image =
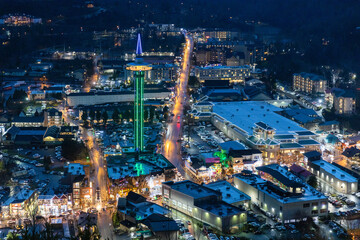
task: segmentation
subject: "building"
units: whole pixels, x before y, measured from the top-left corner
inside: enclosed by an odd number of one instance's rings
[[[251,70],[249,66],[245,65],[243,66],[216,66],[200,67],[196,67],[195,70],[195,76],[200,80],[198,81],[203,82],[206,80],[228,80],[231,82],[241,82],[241,83],[245,81],[245,78],[250,77],[250,72]]]
[[[160,64],[156,65],[152,65],[151,74],[150,79],[149,80],[153,83],[159,82],[164,80],[167,81],[173,81],[177,79],[177,74],[178,66],[174,64]]]
[[[231,231],[231,229],[239,227],[247,221],[245,210],[234,206],[222,200],[222,194],[219,192],[205,186],[187,180],[180,182],[173,182],[171,181],[163,183],[162,191],[163,197],[163,204],[173,210],[178,211],[221,231],[227,233]]]
[[[89,166],[84,165],[77,163],[71,163],[66,166],[67,171],[65,176],[61,180],[61,185],[66,186],[72,195],[72,203],[73,209],[78,209],[91,206],[93,199],[93,185],[90,179],[89,174]]]
[[[142,54],[141,38],[139,33],[138,36],[137,47],[136,51],[137,57],[134,63],[127,64],[127,70],[133,71],[134,77],[135,98],[134,101],[134,116],[133,120],[134,124],[134,146],[135,150],[140,152],[144,150],[144,82],[145,72],[151,71],[151,65],[144,62],[142,58],[138,57]]]
[[[51,126],[55,125],[56,126],[61,126],[63,123],[62,114],[63,113],[53,108],[49,108],[51,109],[46,109],[44,112],[44,125],[47,126]]]
[[[41,216],[57,216],[65,214],[70,210],[72,209],[72,201],[71,194],[64,194],[59,196],[55,195],[39,195],[38,200],[38,206],[39,212]]]
[[[43,138],[47,129],[46,127],[21,127],[11,126],[5,133],[3,139],[4,144],[9,145],[27,145],[38,146],[43,144]]]
[[[282,115],[298,123],[299,123],[300,126],[312,131],[317,131],[320,123],[322,123],[322,118],[312,109],[302,109],[298,108],[300,109],[286,109],[281,112]]]
[[[71,107],[86,106],[104,104],[119,103],[123,103],[134,102],[134,91],[121,91],[115,92],[117,91],[110,92],[98,91],[96,92],[91,92],[71,93],[66,96],[66,102],[67,106]],[[170,91],[166,89],[154,89],[150,90],[145,90],[143,97],[144,99],[167,100],[169,99]]]
[[[273,216],[285,223],[287,223],[298,220],[306,220],[307,217],[327,216],[328,212],[328,204],[327,197],[308,185],[284,168],[277,164],[273,164],[265,166],[259,167],[257,169],[260,175],[253,174],[251,171],[245,170],[241,173],[234,175],[234,186],[246,194],[251,197],[251,203],[257,206],[264,211],[265,211],[268,216]]]
[[[33,90],[29,92],[28,97],[31,100],[44,100],[46,98],[46,94],[44,90]]]
[[[179,232],[180,228],[176,222],[172,219],[163,215],[156,213],[154,213],[142,221],[142,225],[145,225],[152,233],[155,239],[178,239],[179,235]]]
[[[5,25],[16,26],[26,25],[35,24],[40,24],[42,23],[42,19],[40,18],[35,18],[34,16],[23,14],[7,14],[9,15],[5,15],[0,18],[0,25],[5,24]]]
[[[354,92],[354,91],[347,89],[346,90],[342,89],[333,89],[332,92],[332,100],[333,106],[335,110],[335,114],[342,115],[351,115],[355,114],[356,110],[356,96]]]
[[[12,125],[16,126],[17,127],[39,127],[44,126],[44,117],[40,116],[22,116],[24,117],[19,116],[18,117],[14,117],[14,118],[12,121]]]
[[[247,209],[251,208],[250,207],[250,203],[251,199],[250,197],[233,186],[228,182],[224,180],[219,180],[221,181],[211,182],[205,186],[209,188],[219,192],[222,194],[222,200],[227,203],[237,207],[244,207]]]
[[[263,101],[243,101],[239,102],[213,102],[211,121],[213,125],[223,132],[230,138],[234,140],[240,140],[250,147],[258,149],[262,151],[264,160],[278,159],[280,157],[286,158],[286,156],[289,152],[296,153],[300,153],[311,150],[315,150],[320,147],[320,143],[316,141],[316,134],[303,128],[297,123],[279,114],[282,109]]]
[[[341,193],[350,194],[358,191],[358,179],[345,171],[334,165],[326,161],[321,159],[321,160],[312,161],[308,162],[309,167],[311,172],[320,180],[320,184],[322,188],[327,192]]]
[[[323,77],[315,74],[302,72],[303,73],[297,73],[293,74],[293,90],[295,91],[299,91],[311,94],[322,93],[324,93],[326,89],[327,84],[327,80]]]
[[[13,218],[17,217],[24,218],[29,217],[31,213],[35,208],[36,210],[38,194],[35,190],[22,189],[16,194],[11,197],[8,198],[2,205],[1,212],[4,218],[12,217]]]

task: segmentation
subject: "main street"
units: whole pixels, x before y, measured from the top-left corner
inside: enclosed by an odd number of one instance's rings
[[[193,47],[193,40],[190,35],[186,35],[186,43],[182,60],[182,65],[180,74],[176,88],[176,96],[174,102],[173,108],[169,110],[171,110],[172,116],[172,121],[168,123],[167,131],[165,137],[163,151],[164,156],[169,159],[183,176],[187,178],[186,174],[182,165],[181,146],[179,139],[181,138],[182,130],[181,132],[184,116],[184,112],[183,114],[184,107],[187,101],[187,89],[188,79],[190,68],[190,63],[191,55]]]

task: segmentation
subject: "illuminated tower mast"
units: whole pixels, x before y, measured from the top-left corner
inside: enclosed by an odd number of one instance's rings
[[[142,53],[141,38],[139,33],[138,35],[136,53],[136,57],[135,62],[131,63],[127,65],[127,70],[133,71],[135,92],[134,107],[134,146],[135,150],[140,152],[144,150],[144,85],[145,71],[151,70],[151,65],[144,62],[141,56]]]

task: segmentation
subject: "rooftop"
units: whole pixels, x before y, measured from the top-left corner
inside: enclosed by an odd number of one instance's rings
[[[244,131],[250,136],[253,134],[253,128],[255,124],[261,122],[274,129],[278,135],[291,134],[295,131],[307,131],[301,127],[295,122],[280,115],[276,113],[282,110],[266,102],[260,101],[243,101],[241,102],[224,102],[214,103],[213,112],[218,115],[237,126]]]
[[[229,151],[230,149],[235,150],[242,150],[246,149],[245,145],[241,143],[238,141],[228,141],[226,142],[220,143],[219,145],[221,148],[222,149]]]
[[[284,168],[277,164],[272,164],[264,166],[258,167],[256,169],[272,176],[272,177],[276,179],[284,185],[288,187],[296,188],[300,188],[304,186],[301,180],[296,177],[291,173]]]
[[[168,182],[164,182],[163,184],[171,187],[172,189],[182,193],[190,196],[194,198],[194,199],[198,199],[207,197],[212,196],[219,196],[222,194],[212,189],[211,189],[188,180],[184,180],[186,181],[176,182],[171,182],[173,181]]]
[[[223,201],[218,201],[216,202],[202,202],[197,204],[196,206],[209,212],[219,217],[225,217],[234,215],[239,214],[246,211],[239,208],[229,204]]]
[[[244,201],[248,201],[252,199],[247,195],[239,190],[233,186],[228,182],[224,180],[220,180],[222,181],[213,182],[206,185],[206,187],[210,188],[221,193],[222,195],[222,200],[227,203],[230,204],[236,203]]]
[[[67,167],[68,171],[68,174],[75,175],[85,175],[84,166],[82,164],[78,163],[70,163],[70,165],[69,163]]]
[[[300,73],[295,73],[294,76],[300,76],[304,78],[308,78],[314,81],[318,81],[322,80],[325,81],[325,78],[319,75],[310,73],[302,72]]]
[[[312,164],[314,164],[318,166],[323,169],[330,174],[339,179],[343,181],[349,182],[353,182],[357,183],[358,181],[358,179],[343,170],[332,164],[324,160],[316,160],[318,161],[313,161]]]

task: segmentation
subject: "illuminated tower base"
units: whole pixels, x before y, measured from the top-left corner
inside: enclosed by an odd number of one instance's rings
[[[145,72],[140,70],[141,71],[135,71],[134,74],[134,84],[135,90],[134,109],[134,144],[135,150],[139,151],[143,151],[144,149],[144,102],[143,98],[144,94],[144,78]]]

